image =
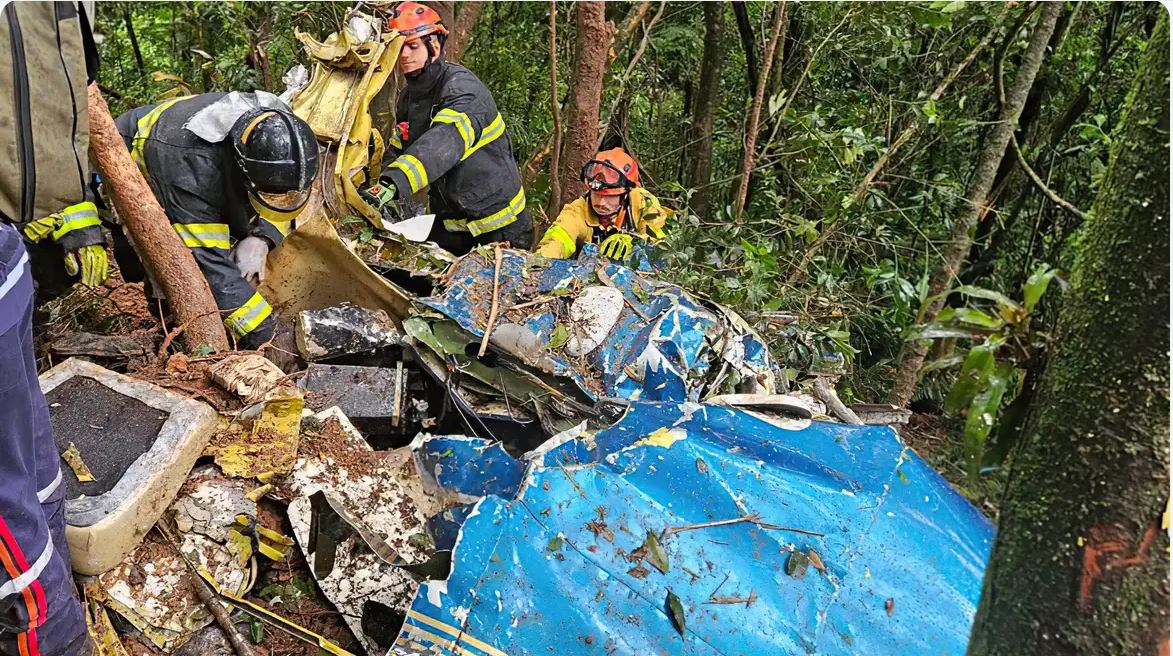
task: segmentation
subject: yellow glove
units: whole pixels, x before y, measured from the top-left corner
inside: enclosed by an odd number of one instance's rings
[[[33,243],[37,243],[49,236],[55,231],[60,224],[61,218],[59,214],[51,214],[45,217],[31,221],[24,226],[23,231],[26,237]]]
[[[617,233],[606,238],[600,245],[600,251],[604,256],[617,261],[625,261],[631,254],[633,247],[633,239],[632,235],[624,233]]]
[[[109,276],[108,255],[103,245],[89,245],[72,252],[67,253],[64,259],[64,265],[67,273],[71,276],[81,275],[81,282],[88,287],[97,287],[104,283]]]

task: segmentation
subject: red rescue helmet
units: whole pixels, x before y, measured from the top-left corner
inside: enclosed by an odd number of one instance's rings
[[[448,30],[443,23],[439,14],[434,10],[416,2],[406,1],[401,3],[392,10],[389,22],[389,27],[397,31],[405,37],[405,43],[416,41],[430,34],[438,34],[444,36],[448,35]]]
[[[637,162],[619,147],[599,153],[583,167],[581,178],[588,191],[604,195],[620,195],[629,193],[631,189],[640,186]]]

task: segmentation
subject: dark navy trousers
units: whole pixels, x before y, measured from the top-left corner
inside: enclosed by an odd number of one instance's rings
[[[8,224],[0,223],[0,656],[78,656],[91,653],[82,609],[72,579],[68,546],[65,539],[64,501],[66,492],[50,422],[47,403],[39,387],[32,338],[33,285],[28,256],[18,232]]]

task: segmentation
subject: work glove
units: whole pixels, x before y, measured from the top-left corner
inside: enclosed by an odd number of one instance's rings
[[[238,242],[231,252],[233,260],[245,279],[254,285],[257,285],[264,280],[264,272],[266,260],[269,250],[269,242],[261,237],[249,236]]]
[[[66,252],[64,259],[64,269],[69,276],[81,276],[81,282],[88,287],[97,287],[104,283],[109,275],[108,255],[103,244],[96,244],[79,247],[75,250]],[[32,243],[37,243],[51,236],[60,226],[61,217],[58,213],[26,223],[23,229],[25,235]]]
[[[397,190],[394,185],[377,184],[359,192],[364,201],[379,211],[384,220],[391,222],[398,220],[398,209],[395,199]]]
[[[60,216],[56,214],[51,214],[45,217],[31,221],[24,226],[23,231],[26,237],[33,243],[37,243],[51,235],[57,229],[60,220]]]
[[[610,259],[621,262],[626,260],[630,256],[633,249],[633,236],[626,233],[619,232],[608,237],[600,244],[600,250],[601,254]]]
[[[67,253],[64,259],[64,266],[67,273],[71,276],[77,276],[80,272],[81,281],[85,286],[93,288],[102,285],[107,279],[109,275],[108,255],[104,245],[88,245]]]

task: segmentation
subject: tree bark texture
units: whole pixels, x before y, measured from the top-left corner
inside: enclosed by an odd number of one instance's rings
[[[556,30],[557,16],[557,4],[555,0],[551,0],[549,4],[548,31],[550,78],[550,94],[549,101],[553,122],[553,129],[549,167],[549,198],[546,210],[547,216],[552,223],[561,205],[561,187],[559,177],[559,166],[562,136],[561,129],[561,113],[558,95],[557,76],[558,72],[557,51],[557,34]]]
[[[723,2],[704,3],[703,9],[705,28],[705,36],[696,106],[693,115],[694,158],[689,185],[697,190],[692,198],[692,210],[705,221],[710,217],[713,188],[709,183],[711,178],[715,114],[721,86],[721,72],[724,61],[724,28],[725,6]]]
[[[133,23],[131,10],[128,7],[123,10],[123,18],[135,60],[138,73],[140,77],[146,76],[144,60]]]
[[[1000,527],[989,566],[968,652],[971,656],[1012,653],[1069,655],[1168,654],[1169,537],[1161,522],[1169,499],[1169,175],[1169,37],[1167,20],[1162,19],[1148,45],[1130,99],[1113,140],[1109,167],[1086,225],[1082,252],[1059,318],[1058,351],[1045,377],[1040,397],[1014,459],[1002,506]]]
[[[763,58],[763,68],[760,74],[752,105],[751,113],[745,129],[745,149],[740,182],[733,206],[733,215],[736,223],[741,223],[756,155],[757,135],[765,92],[774,55],[786,18],[787,1],[783,0],[775,9],[772,30]]]
[[[593,156],[599,133],[599,113],[602,97],[603,78],[606,68],[608,51],[611,44],[614,27],[605,20],[605,2],[584,1],[576,3],[576,35],[575,64],[565,116],[565,132],[560,160],[561,206],[571,201],[581,193],[579,181],[582,166]]]
[[[95,82],[88,90],[90,143],[91,156],[104,179],[118,213],[138,248],[144,262],[160,285],[180,326],[186,326],[180,337],[188,352],[206,343],[216,351],[230,350],[225,328],[207,282],[188,248],[183,244],[130,155]]]
[[[963,202],[953,218],[953,231],[948,241],[941,248],[943,260],[930,279],[927,302],[918,319],[923,323],[932,322],[945,304],[947,289],[956,277],[972,243],[971,232],[988,200],[999,165],[1045,56],[1048,42],[1064,4],[1060,2],[1044,2],[1037,24],[995,125],[986,136]],[[905,343],[896,367],[896,373],[889,399],[891,404],[904,408],[912,400],[929,344],[923,340],[913,340]]]
[[[480,0],[461,2],[450,34],[446,43],[446,57],[447,61],[459,63],[470,42],[480,15],[483,9],[484,2]]]
[[[757,76],[755,56],[755,41],[751,24],[744,0],[733,0],[732,5],[741,42],[745,57],[746,65],[747,93],[752,94],[757,87]]]

